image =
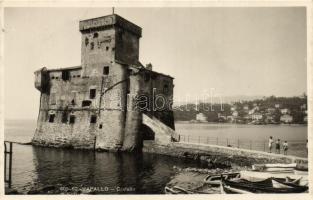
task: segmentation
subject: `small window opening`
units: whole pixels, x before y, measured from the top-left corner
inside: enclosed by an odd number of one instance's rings
[[[149,73],[145,73],[145,77],[144,78],[147,83],[150,79],[150,74]]]
[[[85,41],[85,45],[86,47],[89,43],[89,40],[86,36]]]
[[[96,89],[90,89],[90,99],[94,99],[96,96]]]
[[[55,79],[59,79],[59,77],[55,77]]]
[[[93,38],[97,38],[98,37],[98,33],[97,32],[93,34]]]
[[[90,123],[96,123],[97,119],[97,116],[96,115],[92,115],[90,119]]]
[[[54,75],[53,77],[52,75],[52,79],[55,79]]]
[[[110,50],[109,49],[108,45],[107,47],[106,45],[106,51]]]
[[[71,104],[74,105],[75,105],[75,101],[76,100],[72,99]]]
[[[82,103],[82,107],[86,107],[91,105],[91,101],[89,100],[83,100]]]
[[[68,113],[66,112],[65,111],[62,115],[62,123],[67,123],[68,119]]]
[[[163,90],[163,91],[166,95],[169,91],[169,86],[166,84],[165,83]]]
[[[90,44],[90,49],[93,50],[94,48],[94,43],[92,41]]]
[[[62,71],[62,80],[67,81],[68,79],[69,81],[70,75],[69,71]]]
[[[77,75],[78,79],[80,76],[81,75]]]
[[[50,114],[49,117],[49,122],[52,123],[53,123],[55,118],[55,114]]]
[[[108,75],[109,73],[109,66],[105,66],[103,69],[103,75]]]
[[[99,126],[99,129],[102,129],[103,125],[101,123]]]
[[[70,119],[69,122],[70,124],[74,124],[75,122],[75,116],[74,115],[70,115]]]

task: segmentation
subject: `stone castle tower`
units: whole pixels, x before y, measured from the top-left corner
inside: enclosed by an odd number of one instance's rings
[[[139,61],[139,41],[142,31],[140,27],[115,14],[106,16],[80,21],[79,28],[81,35],[81,66],[65,68],[48,69],[43,68],[35,72],[35,87],[41,92],[39,112],[36,131],[32,141],[34,145],[61,147],[71,147],[76,148],[132,151],[141,148],[143,140],[155,138],[152,131],[142,123],[142,113],[157,119],[169,128],[174,129],[174,119],[171,107],[173,95],[173,77],[152,71],[151,65],[144,67]],[[157,96],[164,98],[155,98]]]

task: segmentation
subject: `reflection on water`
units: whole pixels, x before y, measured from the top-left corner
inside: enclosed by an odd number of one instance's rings
[[[117,191],[117,187],[122,188],[133,188],[133,190],[125,192],[130,193],[143,194],[147,193],[152,194],[158,194],[163,193],[164,187],[175,173],[173,166],[186,167],[201,167],[200,164],[191,163],[190,161],[184,161],[170,157],[150,154],[133,154],[123,153],[119,154],[103,152],[79,151],[75,150],[47,148],[19,145],[14,145],[13,170],[13,187],[22,192],[27,192],[33,187],[39,188],[51,185],[62,187],[107,187],[110,191],[101,191],[104,193],[124,193]]]

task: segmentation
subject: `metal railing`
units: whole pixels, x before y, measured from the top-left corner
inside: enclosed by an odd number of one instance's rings
[[[4,182],[8,184],[8,188],[11,188],[12,182],[12,160],[13,148],[13,144],[12,142],[4,141]]]
[[[224,146],[243,149],[255,150],[259,151],[268,152],[270,151],[269,149],[268,140],[254,140],[240,139],[226,138],[214,137],[202,136],[184,135],[180,134],[180,141],[183,142],[191,143],[208,144],[215,145]],[[288,149],[286,153],[288,155],[292,155],[302,157],[307,157],[307,152],[306,141],[302,140],[288,140]],[[280,145],[280,147],[279,151],[276,151],[276,146],[274,142],[271,149],[271,154],[272,153],[275,153],[284,154],[283,147],[283,140]]]

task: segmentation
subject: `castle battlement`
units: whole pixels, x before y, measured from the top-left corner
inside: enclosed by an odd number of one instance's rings
[[[142,31],[140,27],[133,23],[125,19],[118,15],[114,14],[110,15],[109,15],[101,17],[84,20],[80,21],[79,24],[79,30],[82,32],[86,32],[94,30],[97,30],[105,28],[111,28],[112,26],[116,26],[128,31],[134,34],[139,37],[141,37]]]

